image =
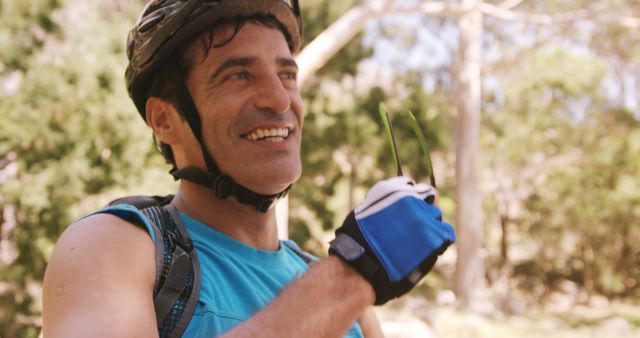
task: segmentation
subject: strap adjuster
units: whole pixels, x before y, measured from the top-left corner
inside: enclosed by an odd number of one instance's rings
[[[338,233],[335,238],[330,243],[330,249],[333,251],[331,252],[336,254],[348,262],[352,262],[360,258],[365,254],[365,250],[362,246],[349,236],[343,233]]]
[[[178,235],[171,231],[167,231],[167,238],[169,242],[169,244],[175,247],[178,247],[185,251],[185,252],[190,253],[193,249],[193,245],[190,240],[185,241],[180,235]]]
[[[215,193],[218,198],[223,199],[231,195],[233,191],[233,181],[230,176],[225,174],[221,174],[216,177],[213,182],[212,186]]]

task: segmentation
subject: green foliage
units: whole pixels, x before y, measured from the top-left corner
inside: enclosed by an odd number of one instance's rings
[[[0,114],[3,122],[0,127],[0,210],[3,210],[1,243],[9,252],[0,263],[0,337],[37,336],[40,324],[41,300],[39,290],[47,260],[59,235],[74,219],[131,189],[148,184],[148,179],[157,177],[154,171],[144,171],[148,167],[162,168],[161,160],[155,155],[149,132],[138,116],[124,89],[123,70],[125,65],[124,40],[133,16],[117,7],[117,2],[13,1],[2,5],[2,23],[0,37],[11,36],[18,44],[0,44],[2,67],[0,83],[15,85],[19,90],[1,93]],[[159,191],[168,184],[157,185],[148,191]]]
[[[2,22],[0,29],[0,61],[0,74],[14,69],[25,70],[28,65],[27,60],[31,54],[40,49],[45,43],[47,38],[51,36],[59,36],[60,31],[60,27],[56,21],[52,18],[51,13],[55,10],[61,7],[61,1],[51,0],[41,0],[17,1],[5,0],[0,3],[0,22]]]
[[[501,75],[503,98],[484,117],[485,158],[495,180],[487,206],[488,218],[507,222],[509,233],[500,234],[508,237],[512,255],[517,256],[515,272],[521,287],[531,292],[535,285],[546,287],[533,292],[550,292],[562,278],[574,281],[589,293],[597,292],[609,296],[627,296],[638,293],[638,267],[633,244],[640,239],[637,227],[640,198],[634,189],[640,184],[637,174],[640,164],[637,145],[640,123],[631,111],[621,108],[611,109],[602,81],[611,70],[602,59],[595,55],[587,56],[554,45],[531,53]]]

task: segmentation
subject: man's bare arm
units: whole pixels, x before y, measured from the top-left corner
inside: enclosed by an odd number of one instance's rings
[[[341,337],[368,306],[372,305],[375,299],[375,294],[369,283],[359,274],[340,259],[334,256],[329,256],[311,267],[307,273],[284,290],[271,304],[247,321],[229,332],[223,337]]]
[[[95,215],[87,218],[69,227],[58,242],[49,263],[44,281],[43,318],[43,332],[47,338],[65,337],[158,337],[152,296],[155,274],[155,261],[154,246],[147,232],[112,215]]]

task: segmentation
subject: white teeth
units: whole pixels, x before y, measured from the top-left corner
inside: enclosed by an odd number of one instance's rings
[[[254,141],[264,139],[274,142],[278,142],[282,141],[289,136],[289,128],[270,128],[268,129],[258,129],[247,135],[245,137],[250,140]]]

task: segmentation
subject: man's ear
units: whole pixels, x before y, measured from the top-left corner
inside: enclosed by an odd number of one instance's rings
[[[179,138],[178,132],[179,132],[178,124],[180,120],[178,114],[173,105],[167,101],[157,97],[148,97],[146,104],[146,120],[156,136],[160,141],[166,144],[174,144]]]

